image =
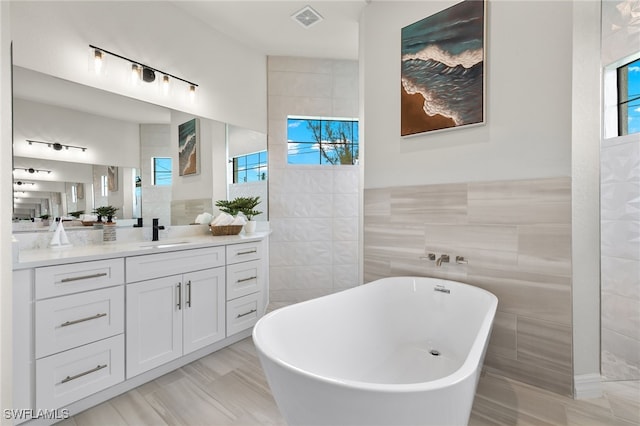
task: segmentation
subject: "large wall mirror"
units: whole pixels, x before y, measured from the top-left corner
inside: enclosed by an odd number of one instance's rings
[[[14,220],[29,219],[45,215],[60,217],[81,211],[91,213],[96,207],[111,205],[118,208],[117,223],[121,226],[130,226],[142,216],[144,225],[149,227],[152,218],[159,217],[162,224],[183,225],[191,223],[200,212],[215,212],[215,200],[229,197],[259,195],[263,201],[259,208],[264,213],[255,219],[267,220],[266,165],[266,135],[198,116],[199,121],[201,156],[199,173],[193,176],[180,176],[177,171],[178,125],[195,117],[187,114],[61,79],[14,65],[13,87],[14,103]],[[254,164],[254,156],[260,159],[260,165]]]

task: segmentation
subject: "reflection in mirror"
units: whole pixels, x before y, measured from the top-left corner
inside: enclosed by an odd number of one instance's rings
[[[228,199],[239,197],[260,197],[260,202],[255,209],[263,213],[253,218],[257,221],[268,221],[268,215],[268,167],[267,136],[262,133],[231,125],[227,125],[228,167],[227,181],[228,185]]]
[[[197,175],[179,176],[177,170],[167,171],[167,164],[177,165],[178,125],[194,117],[188,114],[57,78],[14,65],[13,81],[14,171],[15,196],[24,200],[15,200],[14,217],[32,218],[47,214],[55,218],[79,211],[90,213],[99,206],[112,205],[118,209],[116,224],[130,227],[139,217],[143,217],[143,226],[150,226],[153,218],[159,218],[162,225],[181,225],[190,223],[204,210],[210,212],[215,201],[228,196],[260,195],[262,202],[258,209],[264,212],[256,220],[267,220],[267,200],[266,135],[201,117],[203,168]],[[237,164],[235,175],[232,167],[225,171],[226,149],[232,156],[229,165]],[[28,140],[46,142],[28,144]],[[34,173],[22,170],[34,168]],[[35,169],[52,171],[39,173]],[[240,165],[243,156],[246,164]]]

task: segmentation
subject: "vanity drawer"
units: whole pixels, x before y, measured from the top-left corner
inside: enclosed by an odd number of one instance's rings
[[[262,310],[260,302],[261,298],[261,293],[258,292],[232,300],[232,301],[227,302],[227,336],[230,336],[241,331],[254,326],[262,314],[261,310]]]
[[[124,263],[123,259],[108,259],[106,260],[83,262],[36,268],[35,271],[35,291],[36,299],[41,299],[108,287],[116,285],[124,284]]]
[[[226,246],[226,254],[227,264],[233,264],[253,260],[259,260],[262,256],[262,245],[260,241],[255,242],[236,244]]]
[[[226,290],[227,300],[231,300],[243,296],[257,292],[262,288],[262,279],[261,262],[258,260],[239,263],[227,266],[226,273]]]
[[[194,271],[218,267],[225,265],[225,250],[224,246],[196,249],[182,250],[171,252],[137,256],[129,257],[126,258],[126,274],[128,283],[184,273]]]
[[[44,358],[36,360],[36,407],[51,409],[59,408],[114,385],[124,380],[124,337],[123,334]]]
[[[44,300],[36,302],[35,315],[35,357],[39,358],[122,333],[124,329],[124,285],[109,288]]]

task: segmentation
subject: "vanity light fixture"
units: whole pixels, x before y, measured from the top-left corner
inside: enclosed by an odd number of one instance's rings
[[[49,170],[42,169],[28,168],[16,168],[12,169],[15,171],[18,170],[22,170],[31,174],[38,173],[45,173],[49,174],[53,171]]]
[[[32,186],[36,184],[33,182],[28,182],[17,180],[19,181],[14,181],[14,184],[19,186],[26,185],[30,185]]]
[[[77,146],[58,143],[59,142],[48,142],[32,140],[25,140],[27,141],[29,145],[33,145],[34,143],[47,145],[49,147],[56,151],[60,151],[63,149],[68,150],[71,148],[80,150],[84,152],[88,149],[85,147]]]
[[[197,84],[182,78],[130,59],[115,53],[93,45],[88,45],[94,51],[95,67],[97,73],[102,67],[102,62],[105,54],[110,55],[129,62],[132,64],[132,75],[137,75],[137,78],[149,83],[156,81],[156,73],[163,74],[163,88],[167,86],[164,93],[168,93],[169,77],[183,82],[189,85],[189,95],[194,96]],[[100,65],[98,65],[98,58],[99,56]]]

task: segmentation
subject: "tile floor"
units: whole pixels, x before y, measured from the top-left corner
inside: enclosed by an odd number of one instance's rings
[[[180,425],[284,425],[283,420],[272,397],[250,337],[241,341],[61,422],[59,426]],[[481,378],[470,422],[471,426],[498,425],[629,425],[640,425],[640,381],[604,383],[605,397],[578,401],[486,372]]]

